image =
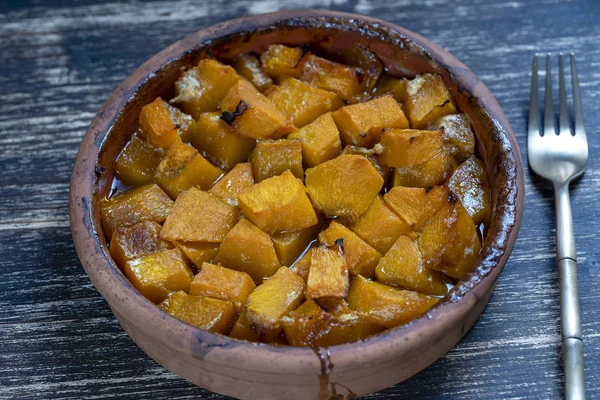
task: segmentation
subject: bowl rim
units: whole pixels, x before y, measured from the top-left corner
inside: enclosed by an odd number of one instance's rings
[[[81,143],[72,172],[69,200],[70,221],[73,239],[81,262],[97,289],[107,301],[115,314],[126,314],[149,335],[177,350],[189,352],[195,357],[217,364],[225,365],[234,362],[235,367],[251,371],[258,369],[278,374],[326,373],[325,359],[335,359],[336,370],[340,370],[367,359],[391,359],[416,347],[415,343],[429,340],[434,332],[453,321],[465,321],[472,306],[486,297],[486,292],[493,287],[511,252],[517,237],[524,207],[524,180],[522,163],[516,138],[504,113],[494,97],[480,80],[453,55],[421,36],[397,25],[378,19],[357,14],[322,10],[292,10],[243,17],[222,22],[194,33],[174,43],[153,56],[128,76],[110,96],[95,116]],[[461,88],[471,94],[504,133],[503,144],[511,156],[509,196],[512,202],[504,208],[502,216],[507,218],[501,230],[503,248],[494,248],[494,264],[478,282],[465,283],[465,290],[452,300],[438,305],[428,312],[426,317],[419,318],[406,325],[384,331],[365,340],[328,347],[326,351],[309,347],[275,346],[239,340],[202,330],[180,321],[162,311],[136,291],[115,265],[99,238],[95,223],[92,202],[98,179],[97,161],[101,149],[114,123],[118,119],[126,104],[134,98],[137,91],[155,72],[195,49],[201,48],[216,39],[273,26],[283,21],[310,20],[316,18],[330,18],[341,21],[357,22],[391,31],[423,50],[424,54],[435,60],[443,59],[451,62],[442,65],[456,81],[462,84]]]

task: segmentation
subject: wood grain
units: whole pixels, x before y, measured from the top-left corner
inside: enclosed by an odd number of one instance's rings
[[[153,54],[174,41],[213,23],[239,16],[282,9],[320,7],[360,13],[385,19],[420,33],[452,52],[475,72],[493,92],[512,124],[526,160],[525,136],[531,55],[536,52],[576,52],[591,156],[587,173],[572,189],[579,266],[579,279],[585,349],[588,397],[600,397],[600,248],[600,208],[596,203],[600,193],[600,107],[600,26],[596,21],[600,13],[599,1],[522,0],[518,1],[462,0],[447,3],[443,0],[308,0],[214,1],[200,3],[191,0],[136,2],[5,0],[0,5],[0,399],[68,399],[225,398],[191,385],[153,362],[126,336],[82,270],[73,248],[69,230],[67,196],[71,168],[80,140],[96,111],[121,80]],[[485,313],[462,341],[442,359],[412,379],[366,399],[550,399],[562,396],[558,294],[554,252],[553,198],[548,184],[526,173],[526,210],[519,239]]]

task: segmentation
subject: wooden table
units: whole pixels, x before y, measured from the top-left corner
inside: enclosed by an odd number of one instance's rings
[[[249,1],[207,1],[203,4],[190,0],[153,1],[143,5],[137,2],[2,0],[0,10],[0,399],[96,398],[145,399],[224,398],[194,386],[153,362],[128,338],[86,276],[75,253],[70,236],[67,203],[71,167],[81,139],[94,114],[117,85],[142,62],[167,45],[199,29],[230,18],[284,8],[320,7],[321,0]],[[407,0],[329,0],[328,7],[382,18],[424,35],[452,52],[475,72],[493,92],[504,109],[518,137],[524,159],[531,56],[536,52],[575,52],[578,58],[585,117],[591,148],[588,171],[572,190],[579,263],[579,283],[585,346],[587,389],[590,398],[600,398],[600,208],[597,204],[600,193],[600,45],[600,2],[594,0],[562,2],[549,0],[515,1],[466,0],[452,2]],[[557,275],[554,258],[554,225],[553,198],[548,184],[526,172],[526,209],[519,239],[486,311],[465,338],[441,360],[408,381],[366,398],[375,399],[557,399],[562,393]]]

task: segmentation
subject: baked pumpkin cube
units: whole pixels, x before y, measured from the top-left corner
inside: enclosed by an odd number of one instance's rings
[[[260,61],[254,52],[241,54],[234,60],[234,67],[238,74],[252,83],[259,91],[263,92],[273,86],[273,81],[262,69]]]
[[[255,289],[248,298],[246,305],[248,322],[253,329],[261,335],[273,337],[279,334],[282,329],[281,319],[284,315],[298,307],[303,302],[306,285],[302,278],[288,269],[289,268],[282,267],[269,279]]]
[[[326,329],[331,316],[321,308],[315,300],[309,299],[303,303],[295,310],[282,317],[283,332],[288,343],[293,346],[305,346],[314,345],[318,339],[319,335]]]
[[[208,190],[224,173],[199,154],[195,148],[185,143],[177,143],[170,147],[166,154],[157,167],[154,176],[154,180],[171,198],[176,199],[179,193],[192,187],[197,186],[204,190]]]
[[[365,72],[360,68],[355,68],[341,64],[310,54],[304,58],[302,65],[302,72],[300,79],[316,87],[336,93],[341,98],[346,101],[351,101],[360,94],[366,92],[365,77]]]
[[[335,244],[338,239],[343,239],[343,244],[347,267],[352,275],[362,275],[368,277],[373,277],[375,268],[381,257],[380,253],[364,241],[348,228],[336,221],[332,221],[327,229],[319,233],[318,239],[322,243],[331,246]]]
[[[312,249],[311,256],[311,265],[307,282],[306,297],[309,298],[337,297],[342,298],[346,296],[348,290],[349,280],[349,275],[343,245],[343,240],[337,240],[333,246],[321,245]]]
[[[317,224],[318,220],[316,214],[308,197],[304,185],[289,170],[278,176],[272,177],[258,183],[238,196],[238,202],[244,216],[261,229],[269,234],[287,231],[297,231]]]
[[[228,173],[216,183],[214,185],[208,192],[218,197],[229,204],[234,206],[238,206],[238,198],[239,194],[250,188],[254,185],[254,180],[251,163],[239,163]]]
[[[373,96],[377,97],[388,94],[393,96],[394,99],[400,103],[405,103],[406,99],[406,79],[402,78],[396,78],[385,75],[379,80],[373,91]]]
[[[386,95],[366,102],[345,106],[334,112],[332,115],[339,129],[341,135],[342,141],[346,144],[370,148],[381,140],[382,128],[399,128],[404,129],[409,128],[408,121],[398,102],[391,95]]]
[[[251,156],[251,161],[254,177],[256,182],[260,182],[268,178],[280,175],[288,169],[296,178],[304,179],[304,171],[302,161],[302,145],[298,140],[280,139],[278,140],[259,141]]]
[[[382,164],[392,167],[403,168],[410,168],[425,162],[429,160],[444,151],[444,140],[442,131],[430,131],[406,129],[385,129],[381,138],[381,145],[384,146],[379,158]]]
[[[450,196],[450,192],[446,186],[434,186],[436,187],[424,188],[394,187],[387,193],[383,196],[385,202],[390,208],[395,213],[408,224],[413,231],[417,232],[421,232],[428,222],[447,201]]]
[[[271,236],[275,249],[279,259],[284,266],[291,266],[306,249],[310,243],[314,240],[318,231],[319,224],[298,231],[278,233]]]
[[[437,119],[445,115],[452,114],[456,112],[452,97],[441,76],[434,74],[425,74],[416,77],[406,83],[406,98],[404,104],[406,108],[411,127],[417,129],[424,128],[428,123]]]
[[[210,263],[214,258],[219,248],[219,244],[212,243],[198,242],[176,242],[177,246],[181,249],[187,258],[198,268],[204,263]]]
[[[393,186],[399,186],[424,188],[432,186],[441,185],[446,182],[451,175],[453,170],[453,162],[449,155],[444,151],[427,161],[409,168],[395,168],[393,176]]]
[[[431,270],[423,265],[421,254],[415,241],[407,236],[400,236],[389,251],[382,257],[377,266],[375,272],[378,281],[389,285],[398,286],[408,289],[427,294],[441,296],[445,295],[447,291],[446,281],[443,275],[436,271]]]
[[[299,140],[301,144],[304,163],[309,167],[313,167],[338,156],[342,149],[341,144],[340,135],[330,112],[322,115],[309,124],[295,131],[288,135],[288,139],[292,139]]]
[[[409,290],[405,290],[391,287],[381,283],[371,281],[361,276],[357,276],[351,283],[347,299],[349,307],[361,315],[368,321],[382,326],[386,328],[392,328],[406,323],[423,314],[438,302],[439,298],[434,297]]]
[[[219,110],[219,105],[231,87],[241,78],[231,66],[225,65],[214,59],[204,59],[199,62],[197,67],[185,70],[175,84],[176,96],[170,102],[177,105],[181,110],[190,115],[196,120],[205,112],[213,112]]]
[[[229,171],[237,164],[246,161],[248,155],[253,149],[256,144],[254,139],[239,135],[224,121],[221,118],[221,112],[212,112],[210,113],[202,113],[197,122],[192,135],[192,144],[204,157],[212,163],[225,171]]]
[[[459,163],[465,160],[475,152],[475,139],[469,118],[466,114],[450,114],[442,117],[427,124],[427,129],[434,130],[441,130],[444,135],[444,141],[447,152]]]
[[[159,239],[159,233],[161,229],[161,225],[153,221],[144,221],[128,227],[117,228],[112,237],[109,248],[112,257],[117,265],[122,268],[127,261],[168,249],[167,243]]]
[[[158,96],[153,102],[142,107],[139,118],[139,126],[150,142],[154,147],[163,148],[168,148],[175,143],[180,141],[179,132],[179,125],[173,119],[167,103]]]
[[[299,80],[290,77],[283,80],[280,85],[276,86],[270,90],[267,96],[280,111],[298,128],[305,126],[313,121],[322,114],[336,110],[344,105],[343,101],[334,93],[329,91],[317,88]]]
[[[192,295],[200,295],[218,299],[231,301],[234,305],[237,311],[241,310],[243,305],[250,294],[256,287],[252,279],[248,274],[230,269],[217,265],[207,263],[203,263],[199,272],[194,278],[190,286],[189,293]]]
[[[290,47],[278,44],[274,44],[269,46],[267,50],[261,54],[260,58],[261,64],[267,74],[276,80],[279,81],[289,77],[299,78],[302,72],[302,67],[305,55],[309,54],[309,50],[307,46],[294,47]]]
[[[247,310],[244,308],[240,313],[233,326],[229,334],[230,338],[255,342],[264,342],[269,341],[275,338],[278,335],[276,334],[270,337],[262,336],[251,327],[247,317]]]
[[[466,210],[473,219],[476,226],[488,219],[491,212],[490,185],[485,165],[476,156],[472,155],[455,170],[448,183],[449,188],[459,199]]]
[[[404,220],[397,216],[385,203],[381,195],[377,195],[368,208],[357,220],[347,226],[362,239],[380,253],[385,254],[393,245],[400,235],[410,235],[412,231],[409,224]]]
[[[238,80],[231,88],[221,102],[222,119],[234,129],[240,135],[255,139],[262,139],[279,138],[291,132],[293,128],[284,114],[276,108],[272,101],[259,92],[251,83],[245,80]]]
[[[379,155],[383,149],[380,144],[376,144],[373,148],[369,149],[363,147],[350,145],[345,146],[343,150],[342,149],[342,154],[348,154],[361,155],[370,161],[382,178],[386,181],[390,175],[392,169],[387,166],[382,164],[379,159]]]
[[[369,206],[384,184],[384,180],[370,162],[363,155],[352,155],[342,154],[336,158],[306,170],[306,188],[311,200],[315,207],[329,217],[341,217],[353,220],[359,217]]]
[[[424,266],[442,272],[455,279],[465,279],[474,268],[481,246],[476,228],[470,215],[455,196],[451,195],[439,211],[431,219],[428,224],[423,230],[418,240],[419,248],[421,252]]]
[[[281,266],[274,248],[271,238],[265,233],[245,219],[240,219],[238,223],[229,231],[218,252],[214,259],[214,263],[220,263],[227,268],[246,273],[259,283],[265,278],[269,277],[276,273]]]
[[[309,248],[296,262],[291,265],[290,270],[300,276],[307,282],[310,268],[312,253],[313,248]]]
[[[144,221],[151,221],[162,223],[170,213],[173,202],[165,192],[157,184],[148,184],[127,191],[111,198],[101,202],[100,210],[102,218],[103,228],[108,238],[111,238],[114,230],[120,227],[128,227]]]
[[[164,103],[168,108],[172,119],[178,128],[178,130],[181,141],[188,143],[191,141],[193,131],[194,131],[196,123],[192,116],[185,113],[178,109],[178,108],[171,105],[166,102]]]
[[[191,188],[179,195],[169,215],[165,221],[159,236],[163,239],[173,242],[179,241],[190,242],[221,243],[229,231],[237,222],[239,218],[239,210],[211,194],[195,188]]]
[[[353,45],[350,49],[343,51],[340,55],[341,62],[350,66],[360,68],[364,73],[364,88],[366,93],[371,93],[383,72],[383,64],[375,54],[364,47],[359,45]]]
[[[116,175],[124,184],[132,186],[138,186],[151,182],[156,168],[160,161],[162,156],[161,151],[156,149],[145,140],[140,138],[136,135],[134,135],[119,156],[116,162],[115,167]]]
[[[237,314],[231,301],[226,301],[208,297],[187,294],[181,290],[172,294],[159,305],[161,309],[176,318],[184,322],[202,329],[226,335]]]
[[[167,250],[137,258],[126,262],[123,269],[125,275],[136,289],[149,300],[155,303],[159,303],[165,299],[171,292],[181,291],[188,292],[192,280],[194,276],[188,264],[187,260],[179,249],[176,248],[172,250]]]

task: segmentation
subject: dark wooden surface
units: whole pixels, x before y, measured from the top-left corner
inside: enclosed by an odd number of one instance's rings
[[[585,349],[587,388],[589,398],[600,398],[600,209],[597,204],[600,193],[600,46],[599,1],[516,0],[512,1],[466,0],[448,2],[441,0],[345,0],[219,1],[195,2],[191,0],[139,2],[1,0],[0,5],[0,399],[92,399],[105,398],[146,399],[224,398],[192,385],[153,362],[124,333],[80,266],[70,238],[67,203],[71,167],[80,141],[96,111],[119,82],[154,53],[190,33],[217,22],[239,16],[288,8],[325,7],[380,17],[424,35],[454,53],[481,78],[499,100],[513,126],[526,160],[525,136],[531,56],[536,52],[573,51],[577,54],[591,157],[587,173],[571,191],[579,261],[579,281]],[[553,198],[548,184],[526,172],[526,209],[519,239],[486,311],[465,338],[442,359],[412,379],[366,398],[374,399],[553,399],[562,396],[558,294],[554,254]]]

